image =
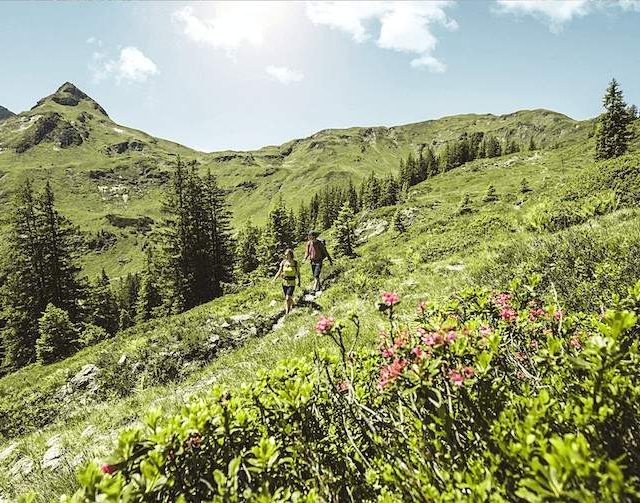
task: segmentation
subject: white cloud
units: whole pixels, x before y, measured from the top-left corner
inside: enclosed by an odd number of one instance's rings
[[[124,81],[141,83],[146,82],[148,78],[159,73],[157,65],[139,49],[135,47],[129,46],[121,49],[118,59],[109,59],[105,52],[96,51],[92,53],[92,59],[89,66],[93,74],[93,80],[97,83],[110,77],[115,78],[116,82],[120,83]]]
[[[454,3],[450,1],[423,2],[417,1],[397,2],[387,1],[345,2],[321,1],[307,3],[306,13],[311,22],[317,25],[324,25],[350,34],[355,42],[362,43],[372,37],[371,24],[376,22],[379,26],[379,33],[376,40],[377,47],[413,54],[417,57],[410,62],[413,67],[425,67],[434,72],[443,72],[447,67],[433,55],[438,41],[432,31],[433,25],[439,25],[451,30],[457,29],[457,23],[446,14],[445,9]]]
[[[498,13],[513,14],[519,16],[532,16],[547,22],[551,31],[557,33],[561,31],[564,24],[569,22],[576,18],[588,15],[596,10],[611,9],[619,8],[626,11],[634,10],[640,12],[640,0],[517,0],[496,0]]]
[[[304,74],[296,70],[289,68],[285,66],[273,66],[271,65],[266,67],[265,72],[272,78],[282,83],[282,84],[289,85],[290,83],[299,82],[304,79]]]
[[[225,49],[230,56],[239,47],[245,44],[256,46],[263,45],[265,28],[273,19],[273,14],[278,5],[261,2],[226,2],[214,4],[216,14],[207,18],[199,17],[189,5],[173,13],[173,19],[189,39],[197,43],[207,44],[217,49]]]

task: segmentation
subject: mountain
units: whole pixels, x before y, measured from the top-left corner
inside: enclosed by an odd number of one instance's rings
[[[15,114],[8,109],[2,106],[0,106],[0,121],[2,121],[10,117],[13,117]]]
[[[506,115],[478,114],[461,115],[394,127],[359,127],[323,130],[306,138],[296,139],[279,146],[269,146],[253,151],[230,151],[203,153],[114,122],[102,106],[68,81],[52,94],[38,101],[32,109],[7,119],[0,124],[0,207],[6,209],[13,189],[25,175],[32,177],[37,183],[49,178],[57,195],[59,208],[85,231],[93,234],[102,229],[116,236],[115,245],[101,254],[99,260],[89,254],[86,259],[86,272],[95,273],[104,265],[110,274],[118,274],[138,268],[141,255],[141,222],[157,221],[161,216],[162,194],[177,155],[186,161],[196,161],[202,170],[209,169],[218,176],[220,184],[229,190],[235,223],[240,224],[249,218],[261,223],[269,205],[276,195],[282,195],[287,204],[293,206],[327,185],[345,184],[350,178],[356,183],[372,172],[383,174],[396,172],[400,158],[427,145],[440,149],[449,141],[476,132],[495,135],[500,141],[515,141],[524,145],[532,138],[537,145],[548,147],[572,144],[587,138],[592,129],[592,121],[577,121],[558,113],[546,110],[525,110]]]

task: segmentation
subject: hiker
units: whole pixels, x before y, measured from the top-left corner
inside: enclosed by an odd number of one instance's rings
[[[293,249],[287,249],[284,254],[284,258],[280,264],[279,268],[272,282],[282,275],[283,283],[283,291],[285,298],[285,314],[289,314],[293,305],[293,296],[297,279],[298,286],[301,286],[300,269],[298,263],[295,259]]]
[[[323,241],[318,238],[318,233],[312,230],[308,234],[308,240],[304,260],[310,259],[312,272],[314,280],[313,294],[321,289],[320,275],[321,273],[322,265],[324,258],[328,259],[330,264],[333,265],[333,261],[327,250]]]

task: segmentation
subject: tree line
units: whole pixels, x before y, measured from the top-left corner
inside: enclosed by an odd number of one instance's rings
[[[14,209],[10,219],[9,248],[4,269],[0,275],[0,362],[0,374],[36,361],[47,363],[67,356],[82,347],[93,344],[135,324],[154,318],[184,311],[224,294],[225,285],[247,278],[272,274],[284,250],[304,241],[309,229],[333,231],[336,255],[353,256],[355,245],[355,213],[398,204],[406,199],[409,187],[475,159],[495,157],[525,149],[534,151],[537,147],[532,137],[524,146],[509,140],[500,141],[490,134],[475,132],[446,143],[437,153],[428,145],[400,159],[397,174],[380,177],[372,172],[357,188],[351,180],[345,187],[326,187],[298,206],[296,211],[287,208],[280,197],[269,211],[264,227],[256,227],[249,222],[234,236],[225,192],[210,172],[199,176],[196,164],[177,161],[163,208],[164,219],[147,244],[145,265],[140,271],[112,281],[104,271],[95,279],[79,278],[79,232],[55,207],[55,196],[48,181],[40,193],[36,193],[30,180],[26,180],[16,192]],[[632,135],[630,124],[639,117],[636,107],[625,104],[619,84],[612,79],[603,98],[605,112],[598,118],[595,139],[597,159],[608,159],[626,153]],[[391,226],[400,232],[404,228],[397,212]],[[484,201],[495,201],[495,188],[489,186]],[[467,212],[469,203],[462,200],[459,213]],[[523,179],[521,193],[530,190]]]

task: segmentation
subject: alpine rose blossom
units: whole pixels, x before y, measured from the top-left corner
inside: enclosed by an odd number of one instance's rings
[[[563,315],[563,314],[562,310],[557,310],[554,314],[554,318],[556,321],[560,321],[562,319]]]
[[[107,474],[112,474],[116,472],[116,468],[113,466],[105,463],[105,464],[102,465],[100,469],[102,473]]]
[[[514,309],[509,308],[505,308],[501,311],[500,315],[502,319],[509,322],[513,321],[517,318],[517,314]]]
[[[420,346],[415,346],[411,351],[411,352],[418,360],[422,360],[426,358],[427,354]]]
[[[453,330],[451,330],[447,332],[444,337],[445,342],[450,343],[456,340],[457,336],[457,333]]]
[[[343,393],[349,390],[350,386],[349,382],[345,380],[337,382],[336,384],[336,388],[338,392]]]
[[[392,306],[396,304],[400,301],[399,295],[397,293],[391,292],[384,292],[381,294],[382,300],[382,302],[388,306]]]
[[[316,325],[316,331],[322,334],[326,334],[335,324],[335,319],[332,317],[328,317],[322,316],[318,321]]]
[[[462,372],[466,378],[472,378],[475,374],[474,369],[471,367],[467,367],[469,366],[462,368]]]
[[[481,336],[486,337],[490,335],[491,335],[492,331],[490,327],[486,325],[484,325],[480,327],[479,332]]]
[[[580,349],[582,346],[581,342],[578,336],[572,336],[570,340],[570,345],[575,349]]]
[[[453,369],[449,371],[449,377],[452,382],[455,386],[461,387],[462,386],[464,382],[464,378],[461,373]]]
[[[417,309],[418,314],[423,315],[427,308],[427,303],[424,301],[422,301],[418,304]]]

